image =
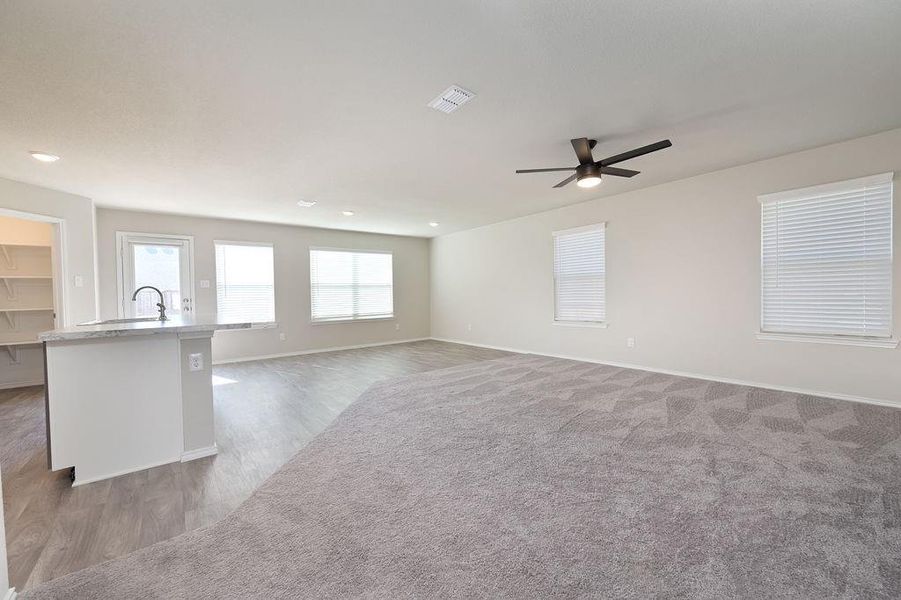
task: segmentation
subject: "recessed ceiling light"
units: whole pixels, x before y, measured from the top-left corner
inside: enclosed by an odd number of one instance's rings
[[[346,210],[345,210],[341,213],[345,216],[354,216],[354,211]]]
[[[312,201],[298,200],[297,205],[301,207],[308,208],[314,206],[316,203],[316,201]]]
[[[58,161],[60,158],[59,156],[43,152],[35,151],[31,151],[30,155],[35,159],[42,162],[50,163]]]
[[[439,226],[439,223],[433,221],[428,223],[430,227],[432,227],[434,228]]]

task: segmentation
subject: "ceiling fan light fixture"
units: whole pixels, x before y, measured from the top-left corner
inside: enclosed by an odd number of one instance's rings
[[[600,184],[602,180],[602,174],[619,177],[630,178],[639,174],[639,171],[611,166],[615,164],[673,146],[670,140],[664,140],[605,158],[599,161],[595,161],[591,152],[597,143],[595,139],[581,138],[571,139],[572,146],[579,161],[579,165],[572,167],[558,167],[535,169],[518,169],[515,173],[537,173],[575,171],[575,172],[555,185],[554,188],[561,188],[574,181],[582,188],[591,188]]]
[[[577,185],[582,188],[589,188],[597,186],[601,183],[601,172],[599,167],[595,163],[580,164],[576,169],[577,177]]]
[[[601,183],[601,177],[596,175],[587,175],[577,180],[577,186],[584,188],[589,188],[597,186]]]

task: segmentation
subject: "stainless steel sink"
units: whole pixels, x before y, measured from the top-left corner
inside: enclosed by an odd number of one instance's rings
[[[114,319],[90,321],[77,324],[79,326],[89,326],[98,325],[115,324],[132,323],[143,322],[160,321],[159,317],[145,317],[143,318],[132,318]]]

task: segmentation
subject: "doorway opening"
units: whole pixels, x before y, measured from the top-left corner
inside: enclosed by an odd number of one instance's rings
[[[0,390],[44,384],[44,358],[38,336],[41,332],[67,325],[65,296],[63,255],[64,221],[54,218],[0,208]]]

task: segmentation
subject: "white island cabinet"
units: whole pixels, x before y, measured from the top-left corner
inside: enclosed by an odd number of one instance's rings
[[[212,320],[173,317],[166,321],[109,322],[58,329],[39,334],[45,351],[48,460],[51,470],[72,469],[74,486],[173,462],[191,460],[216,453],[213,418],[213,402],[211,360],[211,338],[216,330],[250,328],[251,323],[225,323]]]

